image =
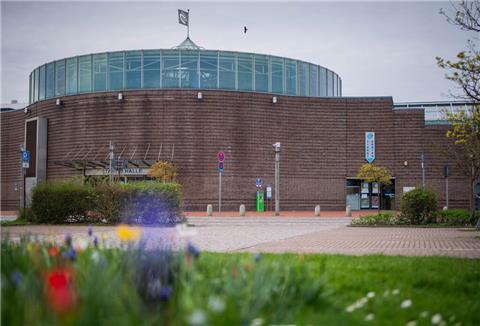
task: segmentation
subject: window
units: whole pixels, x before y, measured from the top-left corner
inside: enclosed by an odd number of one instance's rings
[[[338,76],[335,74],[333,74],[334,79],[333,86],[333,96],[338,96]]]
[[[60,60],[55,63],[55,95],[57,96],[61,96],[65,95],[65,60]]]
[[[295,60],[286,59],[285,62],[285,74],[286,90],[286,94],[293,95],[297,95],[296,87],[297,85],[297,65]]]
[[[303,96],[308,96],[309,84],[308,85],[309,77],[309,73],[308,64],[303,62],[298,62],[298,80],[299,78],[298,84],[299,88],[298,89],[298,95]]]
[[[318,96],[318,66],[314,65],[310,65],[310,96],[314,96],[314,97]]]
[[[86,56],[82,56],[78,58],[79,74],[79,93],[86,92],[91,92],[92,88],[91,82],[92,80],[92,66],[91,57],[92,56],[88,55]]]
[[[327,96],[333,96],[333,72],[329,70],[327,70]]]
[[[180,59],[181,59],[180,77],[181,81],[181,88],[198,88],[199,83],[198,78],[198,51],[181,51]]]
[[[283,88],[284,70],[284,63],[283,59],[279,58],[271,58],[271,67],[272,73],[271,71],[272,79],[272,92],[275,93],[282,93],[284,92]]]
[[[77,93],[77,58],[70,58],[66,60],[66,88],[67,94],[73,94]]]
[[[143,88],[160,88],[160,50],[150,50],[148,51],[144,51],[143,56]]]
[[[42,66],[41,68],[40,66],[39,76],[40,74],[39,81],[39,100],[41,100],[45,99],[45,79],[46,73],[45,75],[46,66]]]
[[[163,65],[162,76],[162,88],[177,88],[180,86],[179,83],[179,52],[172,50],[167,50],[162,52],[162,61]]]
[[[320,93],[319,95],[323,97],[327,96],[327,83],[326,85],[327,77],[327,72],[325,68],[321,67],[320,67],[319,81]]]
[[[217,79],[218,63],[217,61],[218,57],[217,52],[200,52],[200,88],[217,88]]]
[[[126,85],[126,89],[141,89],[141,51],[129,51],[125,53],[125,63]]]
[[[50,98],[54,97],[55,93],[55,65],[52,61],[52,63],[47,64],[46,73],[46,98]]]
[[[93,55],[93,69],[94,87],[94,91],[105,91],[107,88],[106,82],[107,78],[107,55],[108,54],[105,53],[101,54],[97,54]]]
[[[35,84],[34,91],[34,100],[37,101],[39,100],[39,80],[40,82],[39,73],[39,68],[37,68],[34,73],[35,74],[34,83]]]
[[[238,54],[237,61],[238,59],[238,90],[252,90],[252,62],[253,56],[246,54]]]
[[[268,60],[267,56],[255,55],[255,90],[257,91],[264,92],[268,92],[268,71],[269,73],[268,64]]]
[[[221,89],[236,89],[235,82],[236,78],[235,77],[235,70],[236,72],[235,63],[235,58],[233,54],[220,52],[219,61],[219,84]]]
[[[121,52],[108,53],[108,66],[109,70],[108,75],[108,90],[122,90],[124,87],[124,54],[125,53]]]

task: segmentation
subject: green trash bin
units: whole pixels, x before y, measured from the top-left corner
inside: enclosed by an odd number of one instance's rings
[[[256,195],[256,211],[259,212],[264,212],[264,191],[262,190],[257,190]]]

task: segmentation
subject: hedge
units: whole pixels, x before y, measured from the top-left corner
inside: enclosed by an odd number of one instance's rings
[[[92,222],[115,223],[121,222],[130,223],[138,223],[151,225],[156,224],[173,224],[184,221],[182,214],[182,195],[180,185],[175,183],[164,184],[156,181],[143,181],[124,184],[116,184],[112,185],[102,184],[95,187],[75,183],[57,182],[49,182],[41,184],[34,188],[32,197],[31,212],[28,220],[35,223],[51,223]]]
[[[401,199],[400,218],[411,224],[427,224],[433,222],[435,219],[435,214],[437,210],[437,194],[430,190],[419,187],[412,190],[404,194]]]

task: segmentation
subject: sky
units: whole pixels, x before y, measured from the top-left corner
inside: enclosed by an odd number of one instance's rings
[[[28,76],[36,67],[48,62],[75,55],[120,50],[170,48],[182,42],[186,36],[186,27],[178,24],[177,9],[190,9],[190,38],[203,48],[263,53],[303,60],[329,68],[342,76],[343,96],[392,96],[395,102],[441,101],[452,100],[449,94],[458,92],[454,84],[444,78],[446,72],[436,65],[435,56],[451,58],[465,48],[470,35],[449,24],[439,12],[441,8],[452,9],[449,2],[209,2],[9,2],[1,1],[1,103],[8,103],[13,99],[23,102],[28,102]],[[243,26],[247,26],[248,32],[243,34]]]

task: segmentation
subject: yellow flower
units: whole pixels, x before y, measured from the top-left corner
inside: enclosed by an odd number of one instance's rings
[[[118,238],[122,241],[128,241],[126,242],[134,241],[140,238],[141,234],[141,232],[140,228],[136,227],[132,227],[125,225],[119,225],[117,228],[117,234]]]

